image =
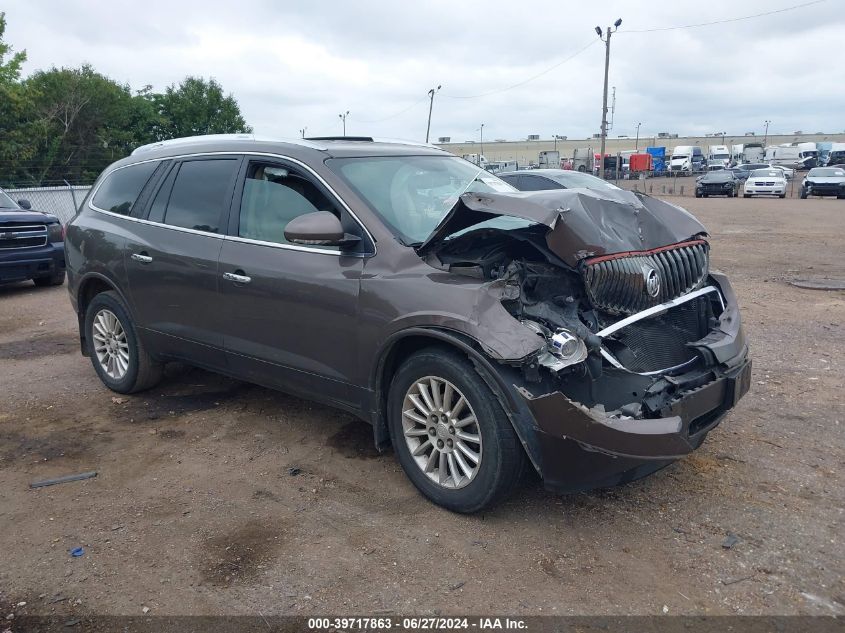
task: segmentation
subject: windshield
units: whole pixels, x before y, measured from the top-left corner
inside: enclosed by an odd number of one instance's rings
[[[680,155],[674,155],[672,156],[672,160],[685,160],[689,158],[689,155],[682,154]]]
[[[724,154],[715,154],[710,158],[715,159],[729,159],[730,155],[726,153]]]
[[[0,208],[4,208],[19,209],[18,205],[4,192],[0,189]]]
[[[722,182],[729,181],[733,179],[733,174],[729,171],[722,170],[718,171],[712,172],[703,176],[702,181],[709,182]]]
[[[407,245],[418,244],[424,241],[456,203],[460,195],[467,192],[517,192],[515,188],[490,173],[459,158],[446,156],[386,156],[333,159],[326,161],[327,166],[340,176],[361,196],[395,234]]]
[[[751,178],[773,178],[771,177],[781,178],[783,173],[779,170],[773,169],[759,169],[755,170],[751,173]]]
[[[845,170],[841,169],[833,168],[814,168],[809,171],[808,176],[831,177],[837,176],[841,177],[845,176]]]

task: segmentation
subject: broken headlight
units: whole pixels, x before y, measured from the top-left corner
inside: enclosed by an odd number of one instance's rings
[[[546,347],[540,354],[538,358],[539,364],[555,372],[585,360],[588,354],[585,342],[569,330],[564,328],[558,328],[553,332],[539,323],[524,319],[523,324],[546,340]]]

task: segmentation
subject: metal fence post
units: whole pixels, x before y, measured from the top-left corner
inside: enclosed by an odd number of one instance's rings
[[[78,208],[78,204],[75,196],[75,192],[73,188],[67,180],[66,179],[62,181],[67,185],[67,186],[70,192],[73,204],[74,211],[75,213]]]

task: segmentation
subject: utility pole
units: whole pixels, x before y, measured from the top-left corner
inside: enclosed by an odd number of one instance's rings
[[[765,150],[767,143],[768,129],[771,122],[770,120],[765,120],[765,126],[764,141],[763,145]]]
[[[481,123],[480,128],[480,152],[478,160],[478,166],[481,167],[481,163],[483,156],[483,131],[484,123]]]
[[[609,64],[610,56],[610,42],[612,33],[622,24],[621,18],[616,20],[613,31],[609,25],[606,30],[606,36],[602,39],[602,30],[600,26],[596,26],[595,30],[599,37],[605,42],[606,50],[604,80],[601,131],[601,135],[600,168],[599,173],[600,177],[604,178],[604,158],[606,143],[607,131],[607,113]]]
[[[638,122],[636,128],[635,153],[638,149],[638,141],[641,122]]]
[[[344,113],[342,113],[338,115],[341,120],[342,120],[343,128],[343,135],[345,138],[346,134],[346,119],[350,112],[348,110]]]
[[[428,92],[430,99],[430,106],[428,115],[428,119],[426,135],[426,143],[430,142],[429,141],[430,127],[432,114],[433,104],[433,100],[435,93],[441,89],[441,85],[439,85],[435,88],[431,88]]]

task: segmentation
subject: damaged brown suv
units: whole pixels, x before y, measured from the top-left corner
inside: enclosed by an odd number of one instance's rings
[[[107,387],[125,394],[155,385],[167,361],[180,361],[340,407],[371,423],[377,447],[392,445],[405,472],[424,495],[453,511],[470,512],[489,506],[510,490],[526,468],[534,468],[551,490],[570,491],[616,484],[642,477],[693,451],[749,388],[751,366],[734,293],[725,276],[710,269],[706,229],[678,206],[629,191],[575,189],[522,193],[478,167],[434,147],[357,138],[275,141],[242,136],[184,138],[141,148],[104,171],[67,230],[69,294],[78,315],[82,349]]]

